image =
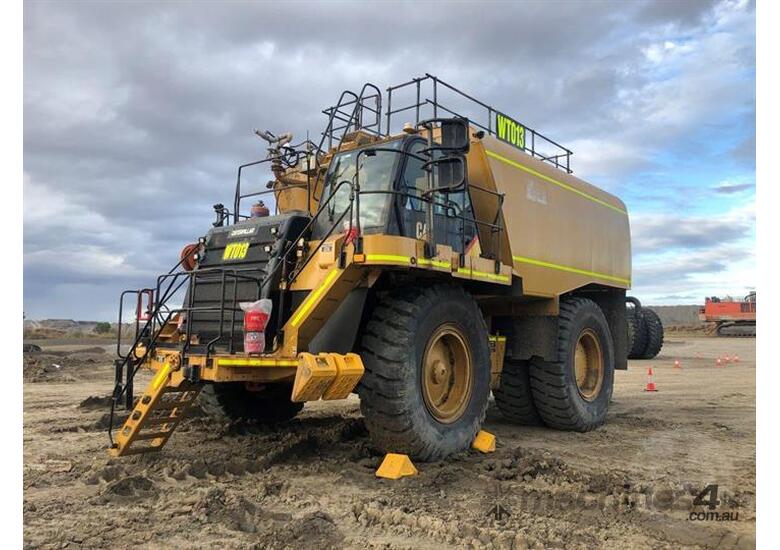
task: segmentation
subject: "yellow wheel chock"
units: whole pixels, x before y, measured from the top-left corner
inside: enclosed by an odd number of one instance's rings
[[[388,453],[385,457],[382,463],[375,473],[377,477],[394,480],[398,479],[402,477],[417,475],[418,471],[407,455],[403,454]]]
[[[496,439],[494,435],[486,431],[480,430],[477,435],[471,447],[483,453],[490,453],[496,451]]]

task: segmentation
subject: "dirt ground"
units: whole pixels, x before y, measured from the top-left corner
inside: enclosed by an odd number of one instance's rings
[[[276,432],[263,427],[210,422],[206,416],[195,416],[181,426],[161,454],[113,460],[106,455],[106,400],[112,384],[111,356],[97,347],[85,353],[72,346],[44,347],[44,353],[25,354],[24,415],[24,531],[26,548],[164,547],[211,548],[546,548],[751,548],[755,546],[755,339],[671,336],[656,361],[632,361],[628,371],[617,371],[614,398],[606,425],[586,434],[507,424],[491,402],[484,428],[497,436],[497,452],[488,455],[469,450],[440,463],[417,464],[420,475],[395,481],[376,479],[374,472],[383,457],[372,450],[354,398],[340,402],[308,404],[300,416]],[[717,484],[716,516],[705,506],[692,506],[697,495],[710,484]],[[658,393],[644,392],[648,366],[653,366]],[[715,367],[716,357],[739,355],[739,361]]]

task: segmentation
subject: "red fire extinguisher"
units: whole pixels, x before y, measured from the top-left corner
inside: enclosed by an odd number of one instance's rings
[[[265,336],[264,332],[272,309],[272,302],[268,299],[262,299],[255,302],[249,302],[241,303],[240,306],[244,311],[244,320],[243,324],[244,332],[244,353],[262,353],[265,348]]]

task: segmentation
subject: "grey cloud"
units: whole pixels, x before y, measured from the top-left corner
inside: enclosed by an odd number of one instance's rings
[[[716,2],[709,0],[679,0],[675,1],[662,1],[650,2],[643,5],[639,12],[639,17],[650,22],[680,24],[684,25],[696,23],[698,21],[715,6]]]
[[[742,291],[753,285],[755,275],[754,268],[755,256],[752,249],[734,243],[717,248],[691,250],[687,254],[676,256],[664,255],[648,258],[634,266],[633,285],[642,291],[641,296],[648,296],[659,301],[661,296],[669,296],[669,289],[673,288],[676,295],[721,295],[728,293],[743,295],[747,293]],[[729,273],[736,266],[740,266],[740,271],[736,273]],[[672,300],[664,299],[666,303]]]
[[[430,71],[566,144],[583,135],[591,139],[575,157],[575,169],[606,178],[645,166],[658,142],[641,122],[648,105],[626,106],[626,94],[647,92],[651,76],[637,69],[646,63],[643,52],[670,25],[693,33],[713,9],[708,3],[608,2],[558,2],[552,10],[548,2],[500,3],[440,3],[270,2],[247,3],[35,2],[27,1],[24,12],[24,168],[37,192],[25,208],[50,211],[48,217],[25,216],[25,305],[30,315],[83,316],[98,307],[66,292],[84,276],[75,260],[83,250],[101,253],[90,257],[98,263],[119,256],[122,266],[109,275],[93,269],[87,280],[99,291],[142,283],[141,276],[168,268],[183,244],[204,233],[212,219],[211,204],[231,201],[237,164],[263,156],[262,143],[250,135],[255,126],[316,137],[325,120],[319,111],[333,102],[341,91],[372,80],[382,88]],[[740,90],[713,88],[712,104],[738,101]],[[249,178],[261,186],[270,176],[260,171]],[[58,212],[56,201],[65,202],[68,208]]]
[[[636,215],[631,223],[632,245],[635,254],[659,253],[682,249],[688,251],[696,249],[711,249],[730,245],[736,241],[743,241],[750,238],[755,228],[755,218],[752,212],[746,210],[728,214],[709,217],[701,216],[659,215]],[[711,269],[717,269],[717,265],[711,265]]]
[[[715,187],[715,192],[723,194],[733,194],[748,190],[756,188],[753,183],[738,184],[725,183]]]
[[[756,160],[756,140],[755,133],[753,133],[738,143],[736,147],[730,152],[738,162],[754,165]],[[754,128],[755,122],[755,113],[753,113],[751,122]]]

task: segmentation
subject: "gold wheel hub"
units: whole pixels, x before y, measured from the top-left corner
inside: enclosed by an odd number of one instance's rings
[[[440,423],[454,423],[464,412],[468,404],[472,389],[473,379],[473,362],[471,353],[465,338],[458,327],[452,324],[444,324],[434,331],[424,353],[422,367],[422,392],[425,404],[429,411]]]
[[[587,328],[581,332],[576,344],[574,356],[574,365],[576,384],[580,394],[586,401],[593,401],[599,394],[603,383],[604,373],[604,364],[602,351],[597,334],[591,329]]]

